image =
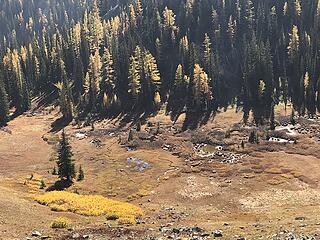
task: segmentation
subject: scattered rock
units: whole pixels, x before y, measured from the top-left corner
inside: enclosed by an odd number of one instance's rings
[[[213,236],[216,238],[224,236],[223,235],[222,231],[220,230],[215,230],[213,234]]]
[[[97,148],[102,148],[103,145],[101,140],[99,139],[94,139],[89,142]]]
[[[194,232],[201,232],[204,230],[198,227],[193,227],[192,230]]]
[[[127,157],[127,162],[131,165],[133,166],[129,166],[131,170],[142,171],[143,171],[150,168],[151,166],[152,165],[145,161],[144,160],[133,157],[129,157],[128,159]]]
[[[12,131],[9,129],[5,127],[2,127],[1,129],[0,127],[0,131],[2,131],[9,134],[12,134]]]
[[[42,236],[41,239],[45,240],[46,239],[50,239],[52,237],[48,236]]]
[[[240,163],[242,159],[246,158],[249,156],[246,154],[237,153],[225,150],[222,146],[218,146],[214,147],[213,146],[202,143],[200,144],[196,144],[193,148],[194,151],[196,155],[197,156],[201,158],[207,158],[216,159],[220,161],[221,163],[234,164]]]
[[[211,235],[207,232],[203,233],[202,232],[201,237],[209,237]]]
[[[42,235],[39,231],[35,230],[33,230],[31,234],[33,237],[41,237]]]
[[[171,231],[171,229],[167,227],[161,227],[159,230],[162,232],[167,232]]]
[[[299,216],[295,218],[295,220],[300,221],[304,221],[306,218],[303,216]]]
[[[132,152],[136,150],[136,148],[134,147],[129,146],[126,148],[128,152]]]
[[[287,143],[294,144],[294,141],[281,138],[271,137],[270,139],[269,137],[269,142],[278,143]]]
[[[80,234],[79,233],[75,233],[72,235],[72,239],[76,239],[80,238]]]
[[[87,138],[87,135],[83,133],[76,133],[75,136],[78,140],[82,140]]]

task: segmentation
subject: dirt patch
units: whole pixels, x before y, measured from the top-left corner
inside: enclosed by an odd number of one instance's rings
[[[183,188],[179,191],[178,192],[182,197],[187,199],[196,200],[200,198],[211,197],[216,193],[217,193],[218,188],[218,184],[213,181],[208,181],[208,179],[194,176],[191,176],[187,177],[186,182],[187,183],[183,184]]]
[[[271,188],[267,191],[259,192],[245,198],[239,200],[240,204],[245,208],[255,211],[269,211],[273,208],[278,208],[294,206],[308,206],[312,205],[315,206],[319,206],[320,198],[320,191],[308,188],[303,189],[301,190],[293,191],[282,189]]]

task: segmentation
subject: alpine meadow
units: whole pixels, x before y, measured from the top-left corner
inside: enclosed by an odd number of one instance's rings
[[[60,240],[75,239],[199,240],[216,239],[236,240],[257,239],[284,240],[320,240],[320,0],[0,0],[0,239],[56,239]]]

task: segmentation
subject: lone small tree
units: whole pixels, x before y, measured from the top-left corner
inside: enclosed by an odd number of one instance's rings
[[[274,107],[272,107],[270,118],[270,130],[275,130],[276,126],[275,125],[275,116]]]
[[[260,143],[258,133],[255,132],[257,131],[252,131],[249,136],[249,142],[252,144],[256,144],[254,143],[258,144]]]
[[[245,148],[245,144],[243,140],[241,142],[241,148],[244,149]]]
[[[134,138],[132,129],[130,129],[128,135],[128,142],[132,141],[133,139]]]
[[[295,117],[295,112],[293,108],[292,111],[290,118],[290,122],[293,126],[294,125],[296,124]]]
[[[52,175],[57,175],[57,171],[55,166],[52,171]]]
[[[72,159],[73,155],[71,148],[71,147],[65,134],[64,130],[63,129],[62,136],[62,137],[59,144],[58,153],[58,158],[57,162],[58,168],[58,173],[59,177],[61,180],[65,180],[69,182],[73,182],[72,181],[75,176],[75,166]]]
[[[81,181],[84,180],[84,172],[81,165],[80,164],[78,176],[77,179],[77,181]]]
[[[136,131],[139,132],[141,131],[141,124],[140,120],[139,120],[136,125]]]
[[[40,184],[40,189],[44,189],[46,186],[46,185],[43,179],[41,179]]]

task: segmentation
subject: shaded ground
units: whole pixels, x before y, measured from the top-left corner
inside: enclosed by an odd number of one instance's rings
[[[251,239],[286,239],[286,231],[309,234],[319,234],[320,224],[320,193],[319,189],[320,171],[320,152],[319,143],[316,131],[298,134],[297,144],[281,144],[267,142],[265,130],[257,129],[261,136],[259,145],[247,143],[248,134],[253,128],[243,128],[239,123],[242,117],[231,110],[218,115],[215,120],[195,131],[179,132],[183,122],[179,121],[174,127],[164,114],[151,119],[149,124],[144,125],[141,132],[134,132],[133,141],[127,142],[129,127],[118,128],[118,122],[103,121],[95,125],[95,130],[90,132],[90,127],[80,129],[71,125],[65,128],[72,144],[77,166],[82,165],[85,172],[85,181],[76,184],[68,190],[86,194],[101,194],[108,197],[130,202],[140,206],[146,213],[137,226],[118,228],[112,221],[108,221],[103,217],[84,217],[69,213],[56,213],[35,203],[29,193],[40,193],[44,191],[39,189],[36,182],[32,184],[28,179],[33,174],[42,179],[50,186],[57,179],[49,173],[55,165],[54,152],[59,133],[50,133],[50,125],[60,116],[53,113],[19,117],[10,123],[6,131],[0,131],[0,197],[0,206],[7,206],[0,209],[0,239],[22,239],[29,236],[33,229],[56,238],[69,239],[89,235],[96,239],[142,239],[147,236],[178,236],[172,230],[176,228],[197,226],[209,233],[218,229],[223,230],[223,239],[238,239],[241,235]],[[51,220],[59,216],[66,216],[74,222],[73,231],[53,231],[50,227]],[[206,149],[215,150],[217,146],[222,146],[221,154],[217,153],[211,157],[202,157],[195,153],[193,147],[200,143],[209,145]],[[230,159],[234,154],[245,155],[236,163],[221,163],[227,155]],[[136,167],[136,161],[128,161],[129,157],[141,160],[149,167],[145,168]],[[309,123],[319,129],[320,122],[316,120]],[[278,109],[278,118],[283,115],[282,109]],[[230,129],[230,137],[225,138],[226,131]],[[240,148],[242,139],[245,143],[245,149]]]

